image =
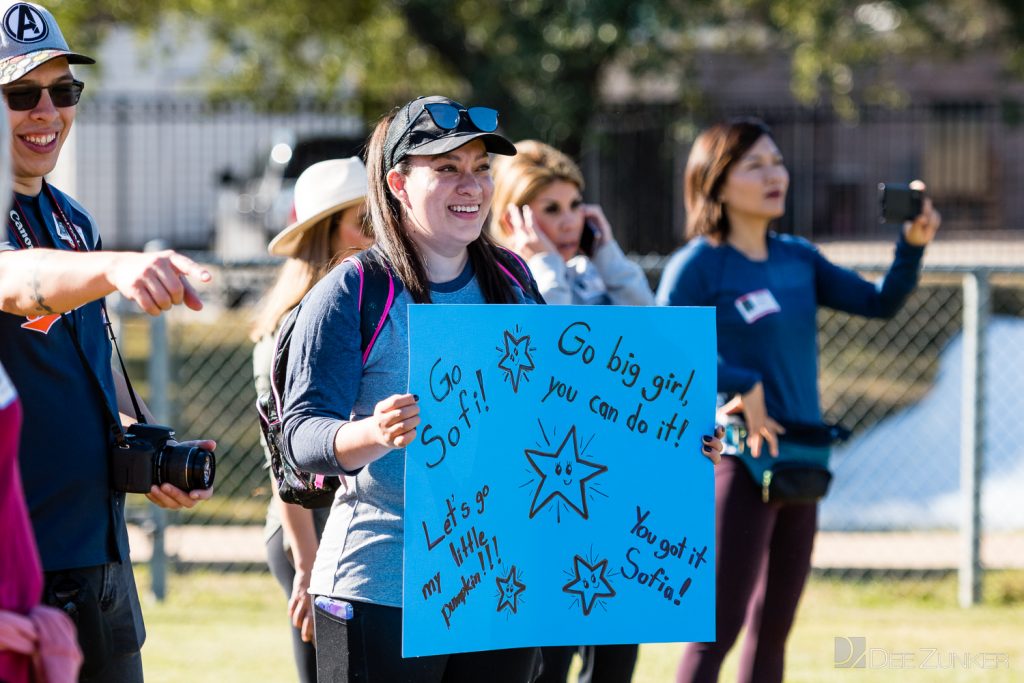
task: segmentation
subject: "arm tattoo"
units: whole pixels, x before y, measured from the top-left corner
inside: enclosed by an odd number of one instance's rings
[[[43,314],[54,314],[55,312],[47,303],[42,292],[42,285],[41,276],[42,262],[46,256],[44,253],[37,253],[33,266],[29,272],[29,286],[31,290],[31,296],[35,306],[35,312]]]

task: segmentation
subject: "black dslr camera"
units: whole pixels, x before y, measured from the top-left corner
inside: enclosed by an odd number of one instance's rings
[[[111,447],[111,468],[112,486],[115,490],[134,493],[148,493],[153,485],[169,483],[184,491],[210,488],[213,484],[215,472],[215,459],[212,452],[193,446],[168,444],[174,437],[174,431],[168,427],[154,424],[136,423],[127,428],[124,441]]]

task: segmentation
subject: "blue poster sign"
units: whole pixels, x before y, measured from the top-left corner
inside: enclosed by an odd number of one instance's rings
[[[419,305],[410,307],[410,391],[419,396],[422,423],[406,457],[403,655],[410,656],[529,646],[714,640],[714,483],[712,463],[701,455],[701,436],[713,432],[715,414],[716,365],[714,309],[708,308],[649,308],[606,306],[459,306]]]

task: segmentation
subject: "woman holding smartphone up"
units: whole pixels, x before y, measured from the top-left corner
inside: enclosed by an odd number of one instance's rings
[[[921,214],[905,224],[896,242],[894,262],[880,283],[869,282],[856,273],[830,263],[809,241],[768,231],[770,222],[783,215],[789,175],[769,128],[756,119],[744,119],[714,126],[695,139],[686,170],[684,183],[689,243],[669,260],[657,294],[659,304],[716,307],[719,361],[718,388],[730,399],[723,411],[742,415],[748,437],[739,446],[755,458],[778,458],[781,444],[800,444],[796,439],[832,431],[822,422],[817,380],[818,357],[816,316],[819,305],[868,317],[892,317],[916,287],[923,252],[940,225],[940,216],[926,199]],[[760,487],[746,470],[747,458],[726,456],[716,470],[716,519],[717,641],[689,645],[676,678],[681,683],[716,681],[722,662],[745,624],[747,636],[739,667],[739,680],[769,683],[783,680],[785,644],[809,570],[816,525],[817,502],[763,502],[772,478]]]

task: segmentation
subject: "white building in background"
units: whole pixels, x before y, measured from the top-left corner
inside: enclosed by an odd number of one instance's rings
[[[211,107],[200,84],[214,69],[228,70],[225,62],[214,63],[209,41],[204,37],[202,27],[178,22],[147,35],[125,29],[113,30],[93,55],[99,64],[74,69],[87,84],[75,126],[51,180],[80,200],[98,222],[107,248],[141,248],[148,241],[160,237],[176,248],[205,249],[215,246],[215,217],[227,204],[238,205],[245,213],[254,203],[237,195],[238,188],[226,188],[221,180],[227,172],[237,180],[251,175],[266,164],[271,146],[313,134],[326,134],[359,137],[364,134],[364,123],[350,115],[307,108],[303,113],[260,113],[244,102]],[[224,256],[249,257],[265,254],[259,238],[239,241],[237,251],[223,252]]]
[[[104,97],[123,97],[164,95],[169,92],[183,93],[194,92],[197,79],[208,68],[209,44],[199,26],[188,35],[190,50],[180,50],[181,36],[178,29],[155,32],[151,40],[142,40],[135,31],[125,28],[112,30],[102,45],[91,54],[97,61],[96,65],[82,65],[73,67],[77,76],[86,82],[86,102],[98,94]],[[91,125],[87,120],[74,127],[64,146],[59,162],[49,179],[73,196],[77,196],[79,169],[77,140],[80,128]],[[82,172],[88,172],[87,166]]]

